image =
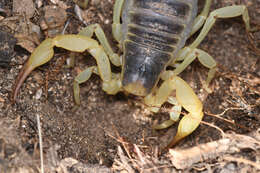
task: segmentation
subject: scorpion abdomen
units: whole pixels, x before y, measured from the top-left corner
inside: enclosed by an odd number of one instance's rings
[[[123,67],[123,76],[122,83],[126,90],[131,93],[144,96],[150,93],[157,83],[161,74],[165,69],[168,63],[174,59],[176,54],[184,45],[191,30],[192,24],[197,13],[197,0],[125,0],[123,15],[123,26],[122,24],[123,37],[122,41],[124,46]]]

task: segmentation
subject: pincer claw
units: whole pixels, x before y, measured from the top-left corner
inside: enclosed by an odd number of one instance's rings
[[[13,91],[12,101],[15,102],[18,92],[21,86],[29,74],[36,68],[49,61],[52,57],[54,53],[53,48],[54,47],[52,39],[47,39],[41,43],[34,51],[26,63],[23,68],[20,72],[15,82],[14,88]]]

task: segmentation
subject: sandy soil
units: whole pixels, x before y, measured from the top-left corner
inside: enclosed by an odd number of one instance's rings
[[[40,115],[42,126],[42,133],[45,153],[55,145],[59,145],[58,154],[59,159],[72,157],[84,163],[99,164],[111,167],[117,154],[117,146],[122,144],[117,141],[119,134],[126,142],[139,145],[143,152],[148,154],[153,152],[155,148],[167,145],[174,135],[177,125],[166,130],[158,131],[151,130],[151,126],[167,118],[167,109],[163,109],[159,114],[150,114],[142,103],[140,98],[120,93],[114,96],[108,95],[102,91],[100,77],[93,75],[89,81],[81,85],[81,106],[75,111],[71,111],[74,106],[72,87],[73,79],[76,75],[78,70],[94,64],[95,62],[88,53],[77,54],[76,64],[74,68],[66,68],[64,63],[69,52],[58,49],[52,61],[34,71],[25,82],[21,89],[16,103],[12,105],[9,99],[12,92],[12,86],[22,65],[30,54],[21,47],[17,46],[14,50],[15,54],[9,67],[0,68],[0,120],[14,124],[17,139],[21,148],[27,152],[29,156],[37,155],[38,136],[36,115]],[[239,17],[234,19],[218,20],[206,38],[199,47],[213,56],[219,65],[216,76],[211,84],[212,93],[208,93],[202,89],[201,81],[205,79],[208,70],[196,61],[185,70],[181,75],[194,89],[204,104],[205,117],[203,121],[220,128],[225,132],[231,132],[245,135],[255,131],[260,128],[260,112],[259,87],[260,65],[259,56],[250,46],[242,19]],[[87,9],[87,24],[94,23],[100,23],[114,48],[116,49],[116,44],[111,35],[112,9],[114,1],[101,0],[97,2],[92,0]],[[204,123],[191,135],[179,143],[176,148],[185,148],[220,139],[222,135],[220,131]],[[214,0],[212,10],[222,7],[235,4],[244,4],[248,6],[251,19],[254,23],[260,23],[260,0]],[[211,166],[211,171],[225,172],[227,166],[231,173],[247,168],[255,173],[257,169],[249,165],[215,159],[202,162]],[[78,20],[73,11],[73,3],[69,1],[62,1],[70,7],[66,11],[70,21],[66,33],[76,33],[84,24]],[[244,149],[236,153],[235,157],[242,157],[259,164],[259,150]],[[31,21],[39,26],[39,20],[43,14],[41,8]],[[221,116],[229,121],[212,116],[221,113],[226,109],[230,109]],[[10,3],[3,3],[3,8],[11,10]],[[254,40],[260,40],[260,32],[254,34]],[[190,166],[186,171],[201,172]],[[46,76],[48,76],[48,87],[46,91]],[[0,135],[0,140],[7,140]],[[42,6],[50,5],[49,1]],[[0,154],[0,164],[3,162]],[[196,35],[189,40],[190,43]],[[208,171],[205,167],[202,171]],[[1,125],[0,129],[6,127]],[[16,157],[21,156],[17,153]],[[8,157],[3,160],[11,159]],[[167,108],[168,104],[163,106]]]

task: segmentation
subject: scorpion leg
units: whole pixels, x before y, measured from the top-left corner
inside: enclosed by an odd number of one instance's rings
[[[89,67],[78,74],[74,80],[73,86],[74,98],[76,104],[79,105],[80,105],[80,84],[84,83],[85,82],[91,77],[92,73],[99,75],[98,68],[97,66],[91,66],[93,67]],[[103,83],[103,90],[110,94],[115,94],[121,90],[121,83],[120,76],[119,74],[111,73],[112,74],[112,78],[110,81],[104,82]]]
[[[74,98],[76,104],[79,105],[80,105],[80,89],[79,85],[82,83],[86,82],[91,76],[91,75],[93,72],[97,67],[95,66],[91,67],[90,67],[84,70],[78,74],[74,80],[73,86]]]
[[[64,48],[64,49],[76,52],[82,52],[88,50],[91,55],[96,59],[99,74],[104,83],[108,83],[111,82],[111,78],[112,74],[109,60],[105,52],[102,47],[98,43],[98,42],[88,37],[80,35],[75,35],[71,34],[69,35],[61,35],[57,36],[52,39],[47,39],[40,44],[35,50],[29,58],[29,59],[21,71],[19,75],[15,84],[13,97],[13,101],[15,101],[18,91],[22,84],[26,78],[30,73],[32,71],[39,66],[48,62],[52,58],[54,53],[53,48],[54,46]]]
[[[121,63],[119,55],[115,53],[114,52],[111,47],[105,35],[103,30],[99,24],[92,24],[87,27],[83,28],[79,33],[79,35],[83,35],[91,38],[93,35],[94,32],[95,34],[105,51],[109,57],[111,62],[116,66],[121,66]]]
[[[239,16],[243,15],[242,16],[243,20],[245,24],[246,28],[247,31],[251,31],[253,30],[250,26],[248,11],[246,6],[242,5],[238,5],[234,6],[230,6],[217,9],[212,12],[211,12],[204,25],[199,35],[196,39],[189,47],[192,49],[196,48],[206,36],[214,24],[217,18],[231,18]]]
[[[176,99],[179,105],[181,105],[185,110],[189,112],[189,113],[182,118],[179,124],[177,134],[167,147],[168,148],[172,147],[175,144],[180,140],[185,137],[192,133],[199,125],[203,117],[202,106],[202,104],[190,86],[183,80],[180,77],[176,76],[171,76],[169,79],[165,80],[157,91],[156,93],[150,94],[146,96],[144,100],[147,105],[153,107],[161,107],[161,105],[165,102],[166,102],[173,90],[176,90]]]
[[[216,71],[216,63],[215,61],[210,55],[203,51],[196,48],[206,36],[210,29],[211,29],[217,18],[229,18],[236,17],[242,15],[243,20],[246,26],[246,30],[248,31],[252,31],[253,30],[250,26],[248,12],[246,6],[242,5],[237,5],[239,6],[231,6],[218,9],[212,12],[211,12],[204,25],[199,35],[196,39],[191,45],[184,48],[183,48],[177,56],[178,58],[173,62],[172,62],[171,66],[175,65],[176,61],[179,61],[183,60],[183,62],[174,70],[173,74],[178,74],[181,72],[197,57],[202,64],[207,67],[210,68],[206,82],[206,85],[204,85],[205,89],[210,92],[208,88],[208,86],[214,75]],[[163,75],[166,76],[168,75]]]
[[[212,56],[211,56],[206,52],[202,50],[196,48],[192,50],[189,48],[187,47],[181,50],[177,60],[183,60],[183,62],[179,64],[175,70],[171,71],[167,71],[162,74],[162,79],[165,80],[169,78],[171,76],[180,74],[187,66],[195,60],[195,58],[199,58],[198,59],[202,65],[210,69],[207,77],[206,84],[204,85],[205,89],[209,92],[211,92],[209,88],[208,89],[209,84],[213,78],[215,74],[216,70],[217,63],[216,62],[213,58]]]
[[[120,19],[123,7],[124,1],[126,0],[116,0],[115,3],[113,13],[113,20],[112,29],[112,33],[114,37],[117,41],[118,42],[120,43],[122,36],[121,26]]]
[[[204,7],[201,13],[196,17],[194,22],[193,25],[192,30],[190,36],[192,35],[200,29],[204,23],[207,18],[210,8],[212,1],[213,0],[206,0]]]

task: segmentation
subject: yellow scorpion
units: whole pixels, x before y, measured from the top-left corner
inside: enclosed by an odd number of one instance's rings
[[[201,13],[197,17],[197,8],[198,4],[197,0],[116,0],[113,12],[113,17],[112,32],[115,39],[124,53],[122,56],[115,53],[110,46],[102,29],[99,24],[93,24],[83,29],[77,34],[59,35],[53,38],[49,38],[42,42],[34,51],[21,71],[15,84],[14,94],[13,98],[15,101],[19,89],[26,78],[34,69],[48,62],[53,56],[54,52],[53,47],[60,47],[70,51],[79,52],[88,51],[95,59],[98,65],[87,68],[83,71],[75,78],[73,86],[74,94],[74,98],[77,105],[80,105],[80,92],[79,85],[89,79],[92,73],[99,75],[103,82],[102,89],[109,94],[115,94],[121,91],[144,97],[144,102],[152,112],[158,112],[161,105],[167,102],[173,105],[172,112],[170,112],[170,119],[155,127],[157,129],[167,128],[179,120],[179,117],[183,107],[187,112],[180,121],[176,135],[167,147],[169,148],[185,137],[193,132],[199,125],[203,117],[203,107],[201,102],[192,89],[184,80],[177,76],[180,73],[196,58],[206,67],[210,69],[208,75],[206,82],[207,87],[214,76],[216,69],[216,62],[209,54],[204,51],[197,48],[198,46],[205,37],[215,22],[217,18],[227,18],[236,17],[242,15],[247,31],[251,31],[248,13],[246,6],[242,5],[230,6],[218,9],[209,14],[210,5],[212,0],[206,0],[205,5]],[[185,46],[185,43],[188,38],[200,29],[202,28],[199,35],[192,44]],[[111,63],[115,66],[122,66],[122,70],[121,74],[111,73]],[[166,70],[167,65],[176,68],[173,70]],[[94,33],[99,41],[97,41],[91,38]],[[163,81],[161,85],[157,84],[159,80]],[[173,91],[176,92],[175,96],[172,95]]]

